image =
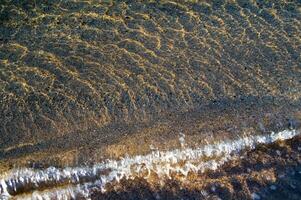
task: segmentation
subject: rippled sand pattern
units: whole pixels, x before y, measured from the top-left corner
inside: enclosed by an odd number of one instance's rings
[[[59,136],[79,130],[85,130],[92,127],[102,127],[108,124],[118,122],[128,123],[148,120],[155,116],[170,112],[185,111],[198,108],[202,105],[219,100],[243,100],[249,97],[283,98],[290,102],[299,101],[301,96],[301,70],[300,63],[301,41],[300,36],[301,24],[300,1],[226,1],[222,0],[206,1],[181,1],[177,2],[163,1],[87,1],[22,1],[23,3],[5,0],[0,6],[0,144],[3,149],[15,145],[24,145]]]

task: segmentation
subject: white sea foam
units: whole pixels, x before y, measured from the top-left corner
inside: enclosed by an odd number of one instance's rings
[[[295,130],[285,130],[280,132],[263,135],[251,136],[247,136],[231,141],[221,141],[215,144],[209,144],[199,148],[193,149],[189,148],[185,148],[162,152],[157,150],[145,155],[137,155],[133,157],[126,157],[120,160],[109,160],[95,165],[91,167],[84,167],[66,168],[62,169],[51,167],[44,170],[30,169],[25,168],[11,171],[0,176],[0,187],[1,191],[0,198],[9,198],[9,191],[18,191],[18,189],[30,185],[34,192],[26,196],[19,196],[23,199],[68,199],[80,196],[89,199],[92,189],[96,189],[105,192],[105,187],[108,183],[117,182],[122,179],[132,179],[136,177],[142,177],[148,180],[151,173],[155,173],[161,179],[167,179],[172,177],[172,174],[181,174],[184,178],[190,172],[203,172],[208,169],[215,170],[223,164],[238,155],[241,150],[248,148],[254,149],[259,144],[266,144],[274,142],[277,140],[284,140],[289,139],[301,133]],[[44,186],[49,187],[47,190],[40,191],[39,187]]]

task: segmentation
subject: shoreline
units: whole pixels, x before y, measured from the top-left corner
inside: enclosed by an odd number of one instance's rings
[[[110,160],[95,165],[91,168],[87,167],[79,168],[58,168],[50,167],[44,170],[40,169],[18,169],[7,174],[7,177],[1,176],[1,189],[3,197],[12,195],[24,199],[29,192],[29,198],[71,198],[79,199],[80,196],[88,198],[98,193],[101,195],[106,195],[108,187],[115,185],[117,186],[108,190],[113,192],[119,184],[126,184],[135,180],[144,180],[151,186],[158,183],[163,183],[169,180],[173,180],[179,184],[187,183],[192,184],[188,177],[201,175],[201,176],[225,169],[223,166],[232,165],[228,163],[237,163],[232,167],[242,167],[242,170],[251,170],[236,164],[249,158],[244,156],[249,153],[260,152],[262,148],[270,148],[269,152],[274,150],[279,157],[283,153],[271,147],[300,140],[300,130],[286,130],[281,132],[263,136],[252,136],[243,138],[239,140],[219,143],[202,147],[198,149],[182,149],[166,152],[155,151],[149,155],[138,155],[135,157],[126,157],[118,161]],[[301,150],[301,146],[297,146],[297,152]],[[165,187],[164,183],[161,187]],[[301,158],[300,152],[299,157]]]
[[[0,180],[0,196],[7,191],[16,198],[31,197],[39,199],[42,192],[49,192],[57,197],[76,199],[189,199],[224,200],[301,199],[301,136],[289,139],[301,130],[301,58],[300,54],[301,4],[295,0],[262,1],[258,0],[143,0],[139,1],[127,0],[87,0],[18,1],[4,0],[0,7],[0,177],[11,176],[11,180]],[[104,182],[108,183],[105,194],[100,192]],[[104,169],[94,171],[96,165]],[[288,140],[275,142],[275,138]]]

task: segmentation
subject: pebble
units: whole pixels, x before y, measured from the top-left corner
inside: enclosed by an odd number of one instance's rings
[[[256,193],[252,193],[251,196],[252,199],[255,200],[260,200],[261,199],[259,195]]]
[[[271,185],[270,188],[272,190],[276,190],[278,188],[274,185]]]
[[[286,177],[285,176],[285,174],[281,174],[277,177],[282,178]]]
[[[208,192],[204,190],[201,190],[201,194],[205,197],[208,196]]]

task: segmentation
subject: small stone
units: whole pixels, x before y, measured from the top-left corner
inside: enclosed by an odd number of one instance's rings
[[[201,194],[205,197],[208,196],[208,192],[204,190],[201,190]]]
[[[278,178],[279,177],[280,178],[284,178],[285,176],[285,174],[279,174]]]
[[[252,193],[251,196],[252,199],[255,200],[260,200],[261,199],[259,195],[256,193]]]
[[[272,190],[276,190],[278,188],[274,185],[271,185],[270,188]]]
[[[281,156],[281,153],[278,149],[276,152],[278,156]]]

